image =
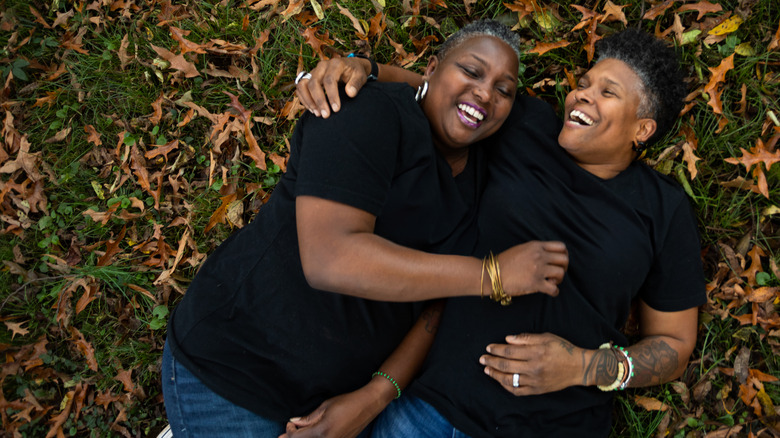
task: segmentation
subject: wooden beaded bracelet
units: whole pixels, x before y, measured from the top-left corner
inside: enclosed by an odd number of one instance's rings
[[[606,392],[613,391],[619,389],[624,389],[620,387],[624,383],[624,379],[626,376],[626,368],[623,364],[621,359],[618,364],[618,372],[615,381],[608,385],[597,385],[598,389]],[[598,349],[613,349],[612,343],[604,343]],[[629,361],[629,367],[631,367],[631,363]],[[616,351],[619,347],[615,347]],[[623,354],[627,356],[627,352]]]

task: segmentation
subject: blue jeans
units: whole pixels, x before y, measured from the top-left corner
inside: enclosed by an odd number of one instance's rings
[[[372,438],[418,437],[423,438],[469,438],[466,434],[454,428],[434,407],[420,399],[410,396],[403,396],[399,399],[393,401],[375,421]]]
[[[276,438],[285,431],[285,423],[268,420],[230,402],[210,390],[200,380],[174,359],[166,342],[163,353],[161,374],[164,399],[168,419],[175,438],[193,438],[197,437],[220,438]]]

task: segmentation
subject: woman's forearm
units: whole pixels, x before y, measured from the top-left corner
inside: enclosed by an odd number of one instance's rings
[[[671,381],[681,376],[685,369],[689,355],[688,349],[677,340],[663,336],[656,336],[643,339],[625,350],[631,358],[633,375],[629,380],[627,387],[640,387],[657,385]],[[607,386],[614,382],[618,375],[618,363],[622,361],[626,365],[621,353],[617,352],[613,349],[600,349],[598,350],[583,351],[583,385],[598,385]]]
[[[382,64],[379,64],[379,68],[378,81],[383,82],[405,82],[413,87],[417,87],[421,85],[423,81],[421,75],[399,67]]]
[[[393,353],[385,361],[378,370],[393,379],[399,385],[398,389],[387,377],[380,375],[375,375],[371,383],[376,385],[377,391],[377,399],[385,405],[397,397],[400,390],[405,389],[417,374],[433,342],[439,325],[444,304],[444,300],[437,300],[429,303],[416,323]]]

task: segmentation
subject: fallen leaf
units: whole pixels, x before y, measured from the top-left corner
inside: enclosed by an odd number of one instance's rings
[[[347,8],[343,7],[338,3],[336,3],[337,8],[338,8],[340,13],[348,18],[356,32],[356,34],[359,38],[364,40],[367,39],[366,31],[363,27],[360,22]]]
[[[119,48],[117,52],[120,62],[120,69],[124,70],[124,69],[130,62],[134,58],[127,54],[127,49],[129,46],[128,34],[125,34],[120,43]]]
[[[649,411],[665,411],[669,409],[669,406],[662,402],[654,398],[636,395],[634,397],[634,402],[638,405]]]
[[[71,334],[71,341],[74,342],[79,351],[83,354],[87,362],[89,369],[96,372],[98,371],[98,364],[95,358],[94,351],[94,347],[87,341],[82,333],[71,325],[68,329]]]
[[[746,170],[750,170],[754,166],[762,162],[768,171],[773,164],[780,161],[780,150],[775,150],[774,152],[770,152],[766,147],[763,141],[760,138],[756,140],[756,145],[748,151],[743,148],[740,148],[742,155],[740,158],[731,157],[723,160],[729,163],[736,165],[741,164],[745,166]]]
[[[780,20],[778,23],[778,28],[767,47],[767,50],[772,50],[777,49],[780,45]]]
[[[16,323],[4,321],[5,326],[6,325],[7,329],[11,331],[12,335],[11,339],[13,339],[17,334],[21,336],[25,336],[29,333],[28,329],[21,327],[28,322]]]
[[[541,42],[536,44],[531,50],[527,51],[527,53],[535,53],[541,56],[545,53],[551,50],[568,46],[571,43],[565,40],[561,40],[556,42],[551,43]]]
[[[236,193],[232,193],[225,196],[221,197],[222,204],[215,211],[210,218],[208,223],[204,229],[204,233],[206,233],[211,229],[218,224],[226,222],[225,221],[226,212],[228,207],[237,197]]]
[[[601,17],[600,22],[621,21],[624,25],[628,25],[625,13],[621,10],[627,6],[627,5],[616,6],[611,0],[607,0],[607,1],[604,7],[604,15]]]
[[[193,42],[185,38],[185,36],[190,34],[190,30],[183,30],[174,26],[169,26],[169,30],[172,36],[179,44],[181,54],[191,52],[199,54],[203,54],[207,53],[207,52],[202,45]]]
[[[190,78],[200,76],[200,74],[195,66],[192,62],[186,60],[182,54],[176,55],[166,49],[154,45],[150,45],[155,52],[163,59],[170,63],[170,68],[183,72],[186,78]]]
[[[698,173],[696,162],[701,160],[701,158],[697,157],[693,151],[691,143],[686,141],[683,146],[683,153],[684,151],[683,159],[687,164],[687,168],[691,176],[691,180],[695,179]]]
[[[31,6],[29,6],[29,9],[32,14],[35,18],[35,22],[39,23],[47,29],[51,29],[52,27],[45,20],[38,11]]]
[[[164,93],[161,93],[160,95],[151,105],[153,109],[153,114],[149,117],[150,122],[154,125],[158,125],[160,123],[162,116],[162,107],[161,107],[164,96]]]
[[[691,4],[687,4],[683,5],[677,9],[677,12],[696,11],[698,12],[696,20],[700,21],[705,14],[710,13],[718,12],[722,10],[722,6],[719,4],[714,4],[707,1],[700,1],[700,2]]]
[[[100,135],[95,129],[92,125],[85,125],[84,129],[88,136],[87,141],[94,144],[96,146],[101,146],[102,142],[100,138]]]
[[[322,46],[332,45],[336,42],[329,38],[329,31],[326,30],[322,36],[318,36],[317,31],[321,28],[317,27],[308,27],[301,33],[305,41],[314,51],[320,59],[324,60],[328,58],[326,57],[322,50]]]
[[[664,14],[666,10],[674,4],[675,0],[666,0],[654,6],[646,12],[642,18],[648,20],[653,20],[658,17]]]
[[[97,262],[97,266],[107,266],[113,257],[120,252],[119,244],[124,238],[127,226],[125,225],[119,233],[115,239],[108,241],[104,255],[99,258]]]
[[[710,99],[708,103],[713,109],[716,114],[722,114],[722,104],[720,100],[720,96],[722,92],[719,88],[720,84],[725,82],[725,77],[726,73],[734,68],[733,59],[734,61],[734,54],[732,54],[728,57],[723,59],[717,68],[709,68],[712,75],[709,81],[702,90],[709,95]]]
[[[124,391],[128,393],[132,393],[135,389],[135,385],[132,379],[132,370],[120,370],[114,378],[116,380],[122,383]]]
[[[708,34],[717,36],[726,35],[732,33],[738,29],[743,22],[743,19],[738,15],[733,15],[720,24],[709,31]]]
[[[63,129],[58,132],[53,136],[45,140],[44,142],[49,144],[64,141],[70,133],[72,129],[71,127],[68,127]]]

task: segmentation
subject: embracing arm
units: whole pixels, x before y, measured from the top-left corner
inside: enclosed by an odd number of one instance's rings
[[[543,334],[527,334],[507,337],[507,344],[492,344],[487,347],[490,354],[482,356],[481,361],[486,366],[485,372],[500,383],[509,391],[516,395],[525,395],[546,393],[577,385],[609,385],[614,382],[618,374],[618,362],[623,357],[613,349],[582,349],[557,336],[547,333]],[[626,349],[633,361],[634,376],[629,382],[629,387],[636,387],[656,385],[670,381],[682,375],[696,342],[698,307],[676,312],[663,312],[655,310],[640,300],[640,326],[641,340]],[[513,373],[520,374],[519,387],[512,387]]]
[[[433,254],[400,246],[373,233],[375,217],[366,211],[330,200],[309,196],[297,196],[296,201],[296,215],[301,261],[307,281],[314,288],[365,298],[387,301],[415,301],[454,296],[479,296],[482,290],[489,297],[491,288],[489,276],[482,274],[482,261],[473,257]],[[497,256],[504,288],[509,295],[518,295],[540,292],[555,296],[558,292],[557,285],[562,281],[568,261],[565,245],[560,242],[530,242],[507,249]]]
[[[407,387],[420,368],[432,344],[439,324],[444,303],[440,299],[428,305],[414,326],[396,349],[380,367],[380,371],[393,378],[400,388],[395,387],[388,378],[377,374],[363,387],[350,393],[337,396],[323,402],[315,411],[304,417],[291,419],[286,428],[286,433],[282,438],[324,437],[355,437],[398,395],[399,390]]]
[[[311,79],[301,80],[296,86],[296,92],[303,106],[315,115],[325,118],[329,117],[331,111],[338,112],[340,108],[339,84],[345,84],[345,91],[348,96],[354,97],[366,82],[371,69],[370,63],[367,59],[355,57],[342,57],[319,62],[311,72]],[[378,82],[405,82],[415,88],[422,83],[422,76],[418,74],[402,68],[383,64],[379,64]]]

